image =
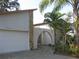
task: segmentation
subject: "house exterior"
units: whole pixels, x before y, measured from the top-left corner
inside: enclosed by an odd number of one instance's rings
[[[34,35],[33,36],[34,48],[37,49],[42,46],[45,45],[43,46],[47,45],[45,46],[50,45],[54,45],[55,44],[54,41],[54,30],[52,29],[51,31],[50,29],[48,25],[49,24],[43,23],[37,23],[39,24],[34,24],[34,28],[33,33]]]
[[[27,50],[29,50],[33,48],[33,11],[37,9],[31,9],[29,10],[21,10],[17,11],[5,12],[0,13],[0,53],[4,53],[15,52]]]

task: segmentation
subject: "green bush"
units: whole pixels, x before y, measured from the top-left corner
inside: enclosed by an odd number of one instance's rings
[[[71,44],[70,45],[70,52],[75,55],[79,56],[79,47],[77,45]]]
[[[65,54],[75,54],[75,55],[79,54],[79,50],[78,46],[75,46],[74,44],[75,40],[73,39],[76,38],[69,35],[67,35],[66,43],[65,44],[62,38],[62,40],[58,40],[55,45],[55,49],[57,49],[54,51],[61,53],[61,52]]]

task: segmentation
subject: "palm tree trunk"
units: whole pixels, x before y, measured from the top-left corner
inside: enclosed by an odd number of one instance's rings
[[[78,8],[77,10],[78,3],[77,2],[79,1],[75,0],[73,6],[73,12],[75,16],[73,17],[76,17],[77,22],[76,33],[76,39],[75,37],[76,41],[76,44],[79,45],[79,19]]]
[[[56,42],[57,44],[56,35],[56,29],[54,29],[54,55],[56,52],[56,44],[57,46]]]
[[[79,17],[77,15],[77,24],[76,35],[76,42],[78,46],[79,44]]]
[[[79,46],[79,18],[78,9],[76,9],[77,17],[77,43]]]
[[[66,34],[64,34],[64,49],[63,47],[64,52],[65,52],[66,40]]]

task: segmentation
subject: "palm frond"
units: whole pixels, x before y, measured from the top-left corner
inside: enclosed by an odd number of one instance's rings
[[[44,16],[45,18],[50,17],[50,13],[51,14],[49,11],[47,14],[46,12]]]
[[[44,9],[48,8],[46,7],[52,4],[54,0],[43,0],[40,2],[39,9],[40,7],[40,12],[43,12],[44,10]]]

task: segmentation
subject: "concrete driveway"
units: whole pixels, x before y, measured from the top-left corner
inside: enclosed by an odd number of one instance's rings
[[[58,55],[54,55],[52,49],[51,48],[46,46],[47,47],[43,46],[45,47],[41,47],[41,49],[34,50],[30,51],[25,51],[13,53],[4,54],[0,55],[0,59],[78,59],[76,58],[66,56]]]

